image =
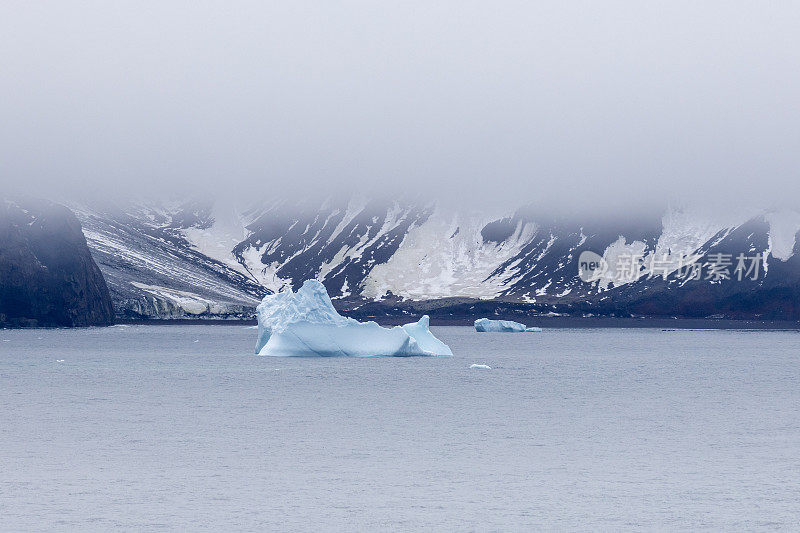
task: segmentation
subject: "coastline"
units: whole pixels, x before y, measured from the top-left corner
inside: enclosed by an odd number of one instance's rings
[[[719,319],[703,318],[626,318],[604,317],[564,317],[528,317],[523,320],[527,325],[553,329],[596,329],[603,328],[636,329],[642,328],[691,330],[695,329],[712,330],[757,330],[800,331],[800,322],[783,320]],[[115,324],[132,325],[215,325],[248,326],[258,325],[256,320],[197,319],[146,319],[144,320],[118,320]],[[455,317],[441,318],[431,317],[431,326],[472,326],[476,317]],[[384,326],[401,325],[412,321],[415,317],[380,317],[358,316],[361,321],[372,320]],[[499,316],[493,318],[521,320],[518,317],[509,317]]]

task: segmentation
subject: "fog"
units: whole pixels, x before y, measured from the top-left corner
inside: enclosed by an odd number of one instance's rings
[[[800,4],[787,2],[473,2],[469,1],[347,2],[141,2],[38,2],[3,0],[0,9],[0,179],[3,189],[58,197],[150,195],[222,195],[248,198],[348,191],[391,195],[407,191],[471,205],[537,202],[561,209],[628,209],[651,203],[691,199],[730,205],[753,201],[767,206],[800,205]]]

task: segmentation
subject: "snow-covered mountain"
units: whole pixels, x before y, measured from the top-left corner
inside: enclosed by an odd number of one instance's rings
[[[394,313],[413,306],[455,314],[502,307],[528,313],[631,314],[701,316],[718,315],[800,319],[798,300],[800,281],[797,234],[800,229],[800,214],[792,211],[773,212],[741,211],[728,215],[676,208],[631,219],[624,216],[552,217],[528,207],[505,213],[474,212],[425,203],[344,198],[313,202],[271,201],[244,208],[217,202],[133,203],[112,208],[72,206],[82,223],[87,241],[109,284],[119,317],[248,317],[261,296],[316,277],[344,310]],[[579,278],[579,255],[586,250],[601,255],[605,269],[590,283]],[[706,275],[712,268],[710,257],[729,263],[727,277]],[[746,277],[737,259],[762,258]],[[700,280],[687,277],[693,265],[701,267]]]

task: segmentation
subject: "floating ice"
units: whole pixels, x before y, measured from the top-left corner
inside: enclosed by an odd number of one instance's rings
[[[441,355],[452,356],[452,352],[448,346],[433,335],[429,329],[429,319],[428,315],[423,315],[418,322],[404,325],[402,327],[411,338],[415,340],[420,348],[435,355]]]
[[[492,320],[485,318],[480,318],[475,321],[474,326],[477,332],[542,332],[541,328],[535,327],[528,327],[521,323],[505,320]]]
[[[485,364],[472,364],[471,366],[470,364],[470,369],[484,369],[491,370],[491,367]]]
[[[418,322],[391,328],[384,328],[373,322],[362,323],[342,316],[335,310],[324,286],[317,280],[307,280],[296,293],[289,289],[280,293],[266,296],[257,308],[258,327],[259,333],[255,351],[258,355],[281,356],[352,356],[359,357],[382,356],[452,356],[451,350],[428,330],[429,319],[424,315]]]

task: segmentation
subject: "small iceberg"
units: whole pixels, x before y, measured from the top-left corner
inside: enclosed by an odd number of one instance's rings
[[[390,328],[384,328],[374,322],[362,322],[341,316],[335,309],[324,286],[318,280],[307,280],[296,293],[289,289],[280,293],[266,296],[256,309],[258,324],[258,338],[254,353],[264,356],[342,356],[362,357],[383,356],[452,356],[451,349],[430,332],[428,315],[423,316],[418,322]]]
[[[491,370],[491,367],[485,364],[473,364],[468,368],[473,369],[482,369]]]
[[[474,323],[474,327],[477,332],[542,332],[541,328],[535,327],[528,327],[522,323],[505,320],[493,320],[486,318],[479,318]]]

